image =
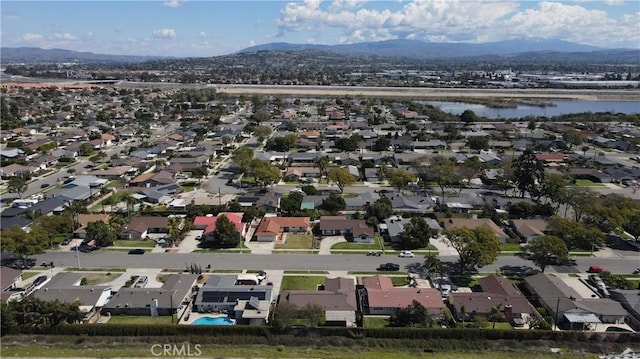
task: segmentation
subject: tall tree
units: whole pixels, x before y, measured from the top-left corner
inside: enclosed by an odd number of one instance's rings
[[[393,209],[391,201],[385,197],[381,197],[375,201],[372,205],[370,205],[367,211],[369,216],[377,218],[379,222],[383,221],[387,218],[393,213]]]
[[[9,192],[18,194],[20,198],[22,198],[22,194],[26,191],[28,187],[27,180],[25,177],[21,176],[14,176],[10,177],[7,184],[7,188]]]
[[[435,182],[441,190],[442,200],[441,204],[444,204],[445,200],[445,188],[446,188],[452,185],[456,182],[455,165],[452,159],[441,156],[437,156],[432,158],[425,168],[423,173],[426,178],[422,179],[428,182]]]
[[[430,318],[426,309],[422,304],[415,300],[413,300],[411,304],[407,307],[399,310],[391,316],[389,326],[394,327],[429,327],[433,326],[434,321]]]
[[[335,194],[330,194],[327,198],[323,199],[322,204],[322,209],[323,209],[333,214],[338,214],[336,213],[343,210],[347,207],[344,199],[341,195]]]
[[[239,168],[242,173],[246,173],[250,169],[252,158],[253,160],[254,153],[253,149],[243,146],[234,151],[232,157],[232,161],[235,166]]]
[[[349,186],[355,183],[355,179],[348,170],[339,167],[335,167],[330,169],[327,176],[328,180],[336,183],[339,188],[342,193],[345,187]]]
[[[103,247],[112,246],[117,238],[117,232],[108,224],[102,221],[97,221],[93,222],[88,222],[86,230],[87,239],[95,241],[96,246]]]
[[[565,242],[556,236],[546,235],[535,238],[526,245],[525,249],[531,253],[531,261],[540,268],[543,273],[545,270],[546,266],[556,263],[564,263],[568,258],[569,252]]]
[[[640,211],[635,211],[631,216],[626,224],[623,225],[623,227],[627,232],[633,236],[636,241],[640,240]]]
[[[568,129],[562,136],[563,139],[569,146],[570,151],[572,149],[574,145],[578,146],[582,144],[584,139],[584,137],[582,133],[574,129]]]
[[[522,155],[513,161],[513,180],[516,186],[521,193],[521,197],[524,197],[525,193],[529,193],[532,198],[537,199],[543,194],[542,188],[545,176],[543,163],[538,160],[533,152],[529,150],[525,150]]]
[[[467,269],[473,269],[493,263],[497,258],[500,251],[500,243],[495,234],[488,229],[483,227],[478,227],[473,229],[469,229],[465,227],[458,227],[443,231],[450,244],[459,254],[460,273],[464,273]]]
[[[417,182],[417,177],[413,174],[407,171],[400,169],[395,169],[387,171],[390,172],[388,176],[389,183],[399,191],[407,187],[409,183]]]
[[[216,228],[213,233],[215,238],[215,243],[221,248],[233,248],[238,246],[241,240],[241,235],[238,231],[233,223],[223,214],[218,216],[216,223]]]
[[[295,192],[291,192],[286,196],[280,199],[280,207],[282,212],[290,216],[299,211],[301,206],[302,201],[304,197],[303,193]]]
[[[20,259],[24,264],[25,260],[28,256],[36,254],[46,249],[49,244],[49,238],[41,235],[41,231],[36,231],[35,233],[27,232],[18,226],[16,225],[2,232],[2,240],[0,243],[0,247],[4,253],[4,251],[13,253],[16,258]]]
[[[423,263],[423,267],[426,271],[430,278],[433,274],[441,275],[444,269],[441,261],[437,254],[432,253],[428,253],[425,257],[425,259]]]
[[[272,132],[271,127],[267,126],[258,126],[254,128],[253,134],[257,137],[258,141],[262,143],[264,140],[270,136]]]
[[[431,236],[431,230],[424,218],[420,217],[412,217],[410,222],[405,224],[403,228],[403,231],[400,236],[400,244],[403,249],[414,249],[426,247],[429,243],[429,240]]]
[[[604,245],[604,233],[595,226],[593,225],[585,225],[579,222],[572,220],[563,218],[559,216],[553,216],[549,222],[547,231],[564,241],[568,249],[571,250],[575,248],[579,248],[587,250],[591,249],[596,245]]]
[[[322,176],[326,175],[326,173],[327,167],[330,161],[328,156],[320,156],[315,159],[314,163],[317,168],[318,166],[318,168],[320,172],[320,176]]]

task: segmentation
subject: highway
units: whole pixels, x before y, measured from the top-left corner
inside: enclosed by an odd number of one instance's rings
[[[146,253],[142,255],[130,255],[125,252],[98,251],[91,253],[79,253],[81,268],[145,268],[184,269],[187,264],[194,263],[205,267],[210,264],[213,269],[233,269],[308,270],[315,271],[328,270],[351,271],[374,271],[380,263],[393,262],[401,265],[401,270],[405,270],[422,262],[422,258],[399,258],[394,255],[371,257],[364,254],[323,255],[305,254],[283,254],[261,255],[230,253]],[[561,272],[565,273],[584,272],[592,265],[599,265],[612,273],[629,274],[640,265],[637,255],[626,257],[607,258],[587,257],[577,257],[577,267],[551,266],[545,272]],[[501,270],[517,270],[536,269],[532,262],[516,256],[500,256],[494,264],[481,268],[479,272],[492,273]],[[37,263],[52,262],[58,267],[77,267],[76,253],[69,251],[52,251],[35,256]],[[439,258],[444,262],[456,262],[457,256],[444,256]]]

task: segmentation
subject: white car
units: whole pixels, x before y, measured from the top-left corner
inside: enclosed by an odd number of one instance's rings
[[[413,258],[414,256],[414,254],[410,251],[402,251],[399,255],[399,257],[404,258]]]

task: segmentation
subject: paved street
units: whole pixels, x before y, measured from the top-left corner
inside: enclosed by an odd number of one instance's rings
[[[311,270],[374,271],[381,263],[392,262],[399,263],[403,266],[421,264],[421,257],[400,260],[396,255],[387,255],[379,257],[372,257],[365,254],[325,255],[321,256],[309,254],[276,254],[270,255],[223,253],[148,253],[142,255],[129,255],[125,252],[106,252],[97,251],[92,253],[80,253],[80,262],[82,268],[147,268],[180,269],[185,268],[185,263],[195,263],[205,267],[210,264],[213,269],[254,269]],[[592,265],[599,265],[614,273],[630,273],[639,266],[637,252],[630,252],[629,256],[612,258],[582,257],[577,257],[577,271],[584,272]],[[500,256],[494,264],[484,267],[479,271],[488,273],[500,270],[520,270],[536,267],[529,261],[516,256]],[[72,252],[49,252],[35,256],[38,263],[53,261],[56,267],[73,267],[77,266],[76,253]],[[444,262],[455,262],[458,258],[454,256],[440,256]],[[567,272],[563,269],[573,267],[552,267],[547,272]]]

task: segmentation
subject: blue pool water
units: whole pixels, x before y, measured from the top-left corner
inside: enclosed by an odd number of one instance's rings
[[[204,317],[199,318],[191,323],[193,325],[232,325],[234,324],[232,320],[227,316],[213,317],[204,316]]]

